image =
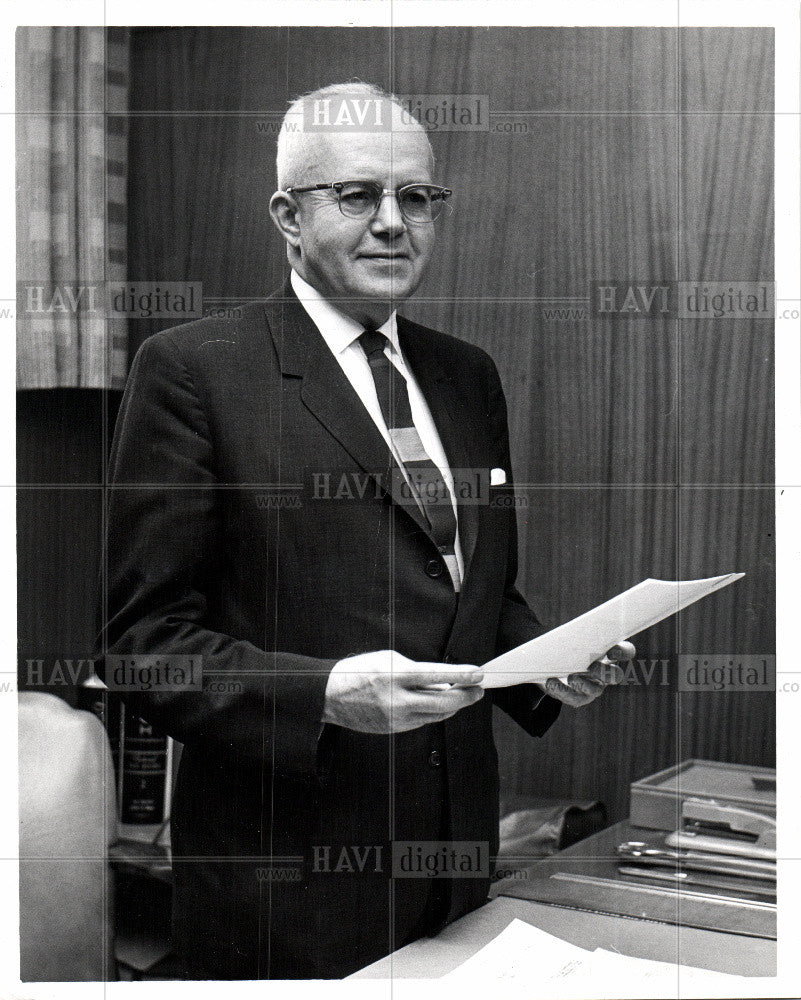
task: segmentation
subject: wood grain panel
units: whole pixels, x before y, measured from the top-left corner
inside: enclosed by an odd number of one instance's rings
[[[772,174],[773,116],[729,113],[685,116],[682,120],[681,218],[682,228],[680,274],[684,280],[698,282],[702,290],[708,282],[718,282],[725,291],[737,282],[771,281],[772,271],[772,245],[774,218]],[[773,480],[774,332],[772,319],[723,319],[683,320],[680,325],[681,383],[681,470],[683,482],[708,483],[769,483]]]
[[[545,620],[555,625],[646,576],[707,575],[735,568],[748,572],[742,584],[640,637],[639,657],[670,660],[683,651],[769,652],[773,641],[772,334],[767,323],[601,322],[590,314],[557,317],[544,311],[555,304],[584,306],[592,280],[770,279],[772,272],[772,32],[739,30],[443,28],[403,29],[153,29],[135,32],[133,67],[136,116],[131,123],[131,256],[135,277],[202,280],[208,296],[260,296],[280,282],[285,254],[266,213],[273,186],[274,133],[256,122],[274,123],[295,94],[335,80],[365,78],[402,93],[487,94],[493,123],[517,121],[518,132],[434,133],[439,177],[456,191],[453,214],[442,219],[435,261],[409,315],[488,348],[498,364],[508,396],[515,468],[527,506],[521,510],[521,585]],[[612,819],[626,813],[629,782],[689,754],[769,764],[774,760],[772,696],[684,694],[657,682],[620,688],[585,710],[565,712],[553,731],[536,743],[499,718],[498,738],[505,789],[517,793],[596,796],[606,800]],[[139,322],[134,344],[160,324]],[[544,302],[545,297],[570,297],[575,303]]]
[[[757,113],[772,117],[774,110],[774,28],[728,28],[723,30],[706,27],[684,28],[679,35],[681,104],[683,110],[693,112]]]

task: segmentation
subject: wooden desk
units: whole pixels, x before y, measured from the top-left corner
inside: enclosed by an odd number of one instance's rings
[[[354,974],[353,979],[406,978],[437,978],[451,971],[500,933],[513,919],[518,918],[562,939],[589,950],[599,947],[636,957],[749,976],[774,976],[776,972],[776,942],[768,937],[712,930],[650,917],[645,911],[638,916],[622,916],[576,908],[562,904],[499,895],[482,907],[448,926],[435,938],[421,939]],[[627,838],[631,831],[627,824],[620,824],[530,867],[542,876],[558,868],[567,869],[579,864],[612,864],[617,860],[608,855],[608,845]],[[508,881],[493,888],[496,893],[513,884]]]

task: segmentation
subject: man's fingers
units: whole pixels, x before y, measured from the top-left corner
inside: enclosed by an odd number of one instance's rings
[[[484,673],[479,668],[472,666],[449,666],[432,664],[424,665],[423,669],[411,671],[399,671],[395,676],[398,681],[408,688],[421,689],[446,690],[451,687],[460,685],[468,687],[479,685],[484,677]]]
[[[636,649],[632,643],[626,641],[617,644],[605,654],[607,659],[617,661],[627,661],[633,659],[636,655]]]
[[[428,715],[436,715],[440,714],[444,717],[448,717],[463,708],[473,704],[481,699],[484,695],[484,690],[476,685],[469,687],[452,687],[445,690],[435,690],[425,689],[415,693],[422,696],[416,706],[416,711]]]
[[[616,685],[621,683],[626,675],[623,668],[616,663],[614,663],[605,658],[592,664],[586,673],[591,679],[604,685]]]
[[[615,660],[630,660],[636,651],[631,643],[623,642],[612,648],[607,656],[591,664],[587,671],[569,674],[566,684],[556,677],[549,678],[544,685],[546,692],[552,697],[572,707],[581,707],[595,700],[607,686],[620,684],[626,675],[623,669]]]
[[[592,697],[596,697],[603,691],[606,686],[606,682],[600,679],[593,678],[588,672],[582,672],[569,675],[567,678],[567,686],[576,691]]]
[[[544,686],[546,693],[552,697],[572,707],[581,707],[591,702],[597,696],[594,694],[589,694],[578,691],[554,677],[547,680]]]

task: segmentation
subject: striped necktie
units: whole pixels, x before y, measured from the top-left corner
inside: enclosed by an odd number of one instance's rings
[[[377,330],[367,330],[358,336],[370,366],[382,414],[397,456],[402,466],[415,499],[426,517],[441,556],[449,571],[455,591],[460,591],[461,580],[455,550],[457,524],[450,493],[439,469],[427,454],[413,421],[406,380],[385,354],[388,339]]]

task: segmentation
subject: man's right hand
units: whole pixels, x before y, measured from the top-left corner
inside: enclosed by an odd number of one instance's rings
[[[478,686],[484,675],[478,667],[414,661],[394,651],[382,650],[349,657],[338,662],[329,675],[322,721],[362,732],[381,734],[406,731],[446,719],[462,709],[479,701],[485,692]]]

